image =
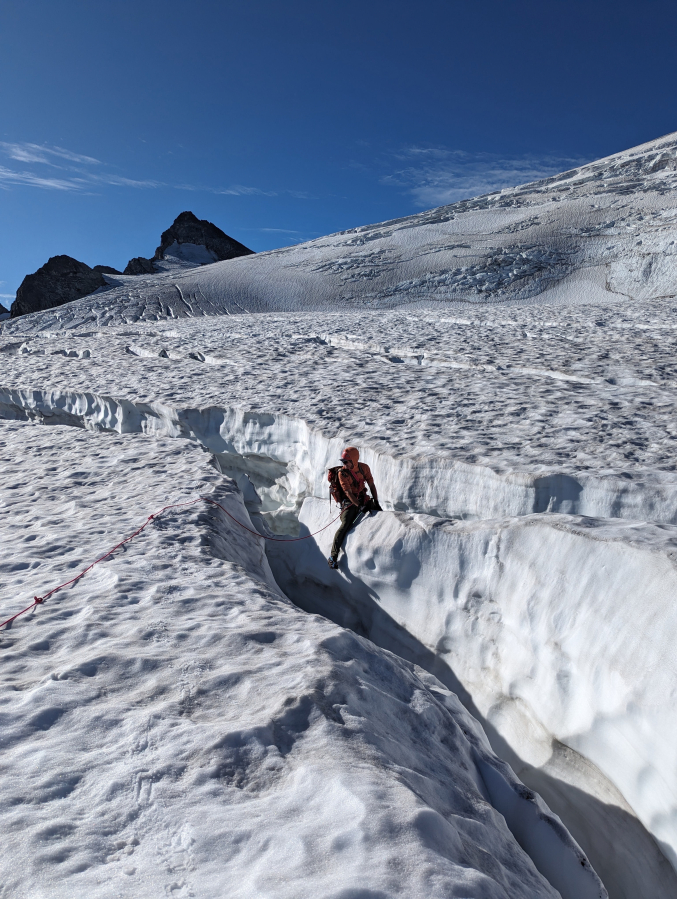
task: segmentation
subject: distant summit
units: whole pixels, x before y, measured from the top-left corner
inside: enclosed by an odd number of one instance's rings
[[[156,266],[156,262],[164,261],[194,266],[232,259],[241,256],[253,254],[252,250],[227,235],[212,223],[206,220],[199,220],[191,211],[184,211],[176,218],[171,227],[162,233],[160,246],[156,249],[153,259],[142,257],[136,257],[130,260],[124,271],[124,275],[134,275],[151,274],[163,270],[163,266]]]
[[[204,247],[212,258],[208,261],[223,261],[241,256],[253,254],[252,250],[227,235],[219,228],[207,220],[199,220],[191,211],[184,211],[175,220],[171,227],[161,234],[161,245],[156,249],[154,258],[159,260],[165,258],[166,254],[176,256],[183,246],[188,245],[198,247]]]
[[[29,313],[49,309],[89,295],[101,287],[108,285],[100,271],[96,271],[84,263],[66,255],[59,255],[50,258],[47,263],[32,274],[26,276],[17,290],[16,298],[11,307],[12,318]]]
[[[138,256],[131,259],[122,273],[110,266],[97,265],[93,268],[67,255],[51,257],[48,262],[34,273],[25,277],[11,306],[11,317],[15,317],[56,307],[88,295],[102,287],[115,285],[115,275],[153,275],[174,269],[177,265],[189,268],[252,254],[252,250],[225,234],[222,230],[207,220],[199,220],[191,211],[184,211],[176,218],[171,227],[162,233],[160,246],[156,249],[153,259]],[[0,306],[0,316],[8,311]]]

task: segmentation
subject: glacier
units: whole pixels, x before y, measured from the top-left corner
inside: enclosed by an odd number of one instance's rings
[[[673,295],[676,213],[673,202],[677,184],[677,138],[674,134],[548,179],[376,225],[359,227],[295,246],[192,268],[181,258],[167,259],[161,276],[105,276],[111,289],[13,324],[18,332],[214,315],[237,315],[257,312],[435,308],[443,312],[456,305],[467,310],[467,304],[522,304],[536,301],[539,305],[644,300]]]
[[[60,594],[2,634],[1,765],[5,797],[0,814],[4,839],[0,894],[4,896],[210,896],[388,895],[505,897],[606,896],[588,861],[555,815],[492,753],[484,733],[455,697],[430,675],[318,616],[308,616],[291,605],[272,577],[262,544],[215,507],[169,511],[66,594]],[[119,438],[58,426],[46,447],[41,427],[7,422],[0,462],[3,478],[3,535],[14,551],[2,561],[3,584],[12,597],[25,593],[26,571],[48,581],[80,567],[122,531],[134,529],[144,506],[162,507],[170,490],[178,503],[200,495],[216,498],[237,520],[252,526],[237,486],[216,472],[208,453],[184,440]]]
[[[7,448],[3,472],[5,574],[0,612],[10,614],[28,597],[135,528],[153,509],[201,492],[220,497],[264,536],[304,537],[332,521],[325,473],[347,442],[357,444],[375,476],[384,512],[360,522],[350,534],[338,573],[325,566],[332,527],[303,542],[257,541],[205,508],[170,516],[134,545],[1,635],[9,691],[3,708],[7,772],[45,746],[7,814],[20,851],[25,832],[44,847],[43,862],[0,875],[6,895],[53,895],[57,878],[97,896],[112,875],[124,895],[219,895],[226,878],[231,896],[526,895],[672,897],[677,889],[677,756],[675,749],[674,575],[677,526],[675,392],[677,136],[671,135],[555,178],[277,251],[197,267],[171,258],[156,276],[108,276],[108,291],[0,325],[0,420]],[[52,754],[67,783],[54,835],[26,797],[41,790],[37,765]],[[110,832],[86,802],[116,781],[111,817],[130,822]],[[198,711],[180,712],[182,692],[151,649],[165,647]],[[63,740],[86,744],[77,772],[60,760]],[[125,744],[123,712],[112,712],[141,677]],[[93,769],[103,750],[87,732],[116,747],[100,780]],[[134,761],[143,717],[152,759]],[[77,647],[91,676],[63,660]],[[332,731],[349,723],[350,752]],[[217,833],[209,837],[200,819],[202,802]],[[80,859],[77,834],[86,832],[90,855]],[[185,608],[194,625],[185,628],[172,617]],[[223,646],[239,652],[229,669]]]

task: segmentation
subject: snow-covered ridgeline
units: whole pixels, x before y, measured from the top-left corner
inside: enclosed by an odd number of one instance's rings
[[[3,854],[0,860],[0,896],[21,899],[90,897],[214,897],[295,899],[301,895],[403,895],[433,899],[461,894],[476,899],[603,899],[607,895],[586,859],[561,824],[491,751],[482,730],[452,694],[430,675],[321,618],[300,612],[281,594],[271,576],[261,540],[239,528],[216,508],[199,505],[166,513],[117,554],[0,634],[0,697]],[[213,469],[207,456],[187,440],[119,438],[56,427],[48,432],[26,423],[3,422],[0,452],[3,616],[96,557],[162,505],[210,493],[243,522],[250,523],[239,491]]]
[[[107,277],[114,288],[30,317],[31,321],[10,323],[6,331],[23,333],[199,316],[239,315],[254,312],[405,307],[420,303],[589,302],[674,296],[677,247],[677,136],[673,134],[549,179],[463,201],[396,220],[359,227],[298,245],[185,270],[179,268],[149,277]]]
[[[666,869],[655,846],[643,838],[627,812],[636,814],[677,869],[677,749],[675,741],[677,646],[677,528],[549,514],[495,521],[449,522],[422,515],[387,513],[366,519],[349,535],[340,574],[326,568],[331,532],[283,549],[274,543],[268,553],[278,582],[303,607],[324,614],[436,672],[447,684],[463,690],[494,738],[495,749],[509,748],[507,756],[521,776],[558,807],[548,782],[551,776],[591,795],[609,807],[609,815],[592,816],[588,805],[569,802],[566,821],[585,847],[613,896],[672,896],[677,880]],[[315,532],[326,520],[326,504],[309,497],[300,514],[304,532]],[[617,853],[608,853],[611,832]]]
[[[197,441],[219,457],[224,473],[237,477],[238,470],[247,474],[257,487],[273,528],[285,534],[292,527],[301,502],[306,496],[327,497],[326,467],[336,464],[348,434],[332,438],[287,415],[257,412],[225,406],[202,408],[176,408],[163,403],[141,403],[80,391],[0,388],[0,419],[37,419],[50,424],[68,424],[89,429],[188,438]],[[628,478],[585,472],[574,475],[565,470],[500,472],[484,466],[435,457],[393,457],[365,446],[363,459],[373,470],[386,507],[399,511],[415,511],[444,518],[487,519],[549,511],[598,517],[677,523],[677,476],[670,472]],[[254,493],[246,494],[247,501],[258,502]],[[247,492],[247,481],[238,480],[239,486]]]

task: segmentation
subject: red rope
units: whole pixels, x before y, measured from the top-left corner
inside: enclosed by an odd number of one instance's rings
[[[33,603],[0,624],[0,628],[12,623],[17,618],[43,602],[55,593],[75,583],[95,566],[110,556],[117,550],[137,536],[156,518],[169,509],[180,507],[190,506],[202,501],[218,507],[231,519],[242,528],[252,534],[263,539],[278,542],[295,542],[307,539],[314,536],[327,528],[338,520],[340,514],[321,529],[311,534],[298,538],[281,538],[269,537],[249,528],[232,515],[223,505],[208,497],[200,497],[195,500],[167,505],[158,511],[150,515],[142,526],[103,555],[70,580],[52,589],[41,597],[35,595]]]
[[[238,524],[244,529],[258,537],[271,541],[278,542],[295,542],[307,539],[319,533],[327,528],[334,523],[340,518],[340,514],[321,529],[311,534],[298,538],[280,538],[270,537],[262,534],[249,528],[243,524],[230,513],[219,503],[207,497],[200,497],[206,502],[218,506],[226,515]]]

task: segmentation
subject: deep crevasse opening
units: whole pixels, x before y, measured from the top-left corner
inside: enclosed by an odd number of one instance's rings
[[[235,482],[219,476],[199,447],[184,440],[104,436],[62,427],[49,429],[5,422],[2,466],[6,486],[5,521],[8,548],[3,609],[29,586],[59,581],[64,568],[79,570],[118,535],[131,532],[142,510],[157,509],[170,495],[191,505],[168,508],[145,532],[67,591],[3,634],[3,748],[8,766],[2,820],[10,849],[4,871],[12,895],[32,896],[53,872],[55,893],[104,896],[113,879],[136,877],[124,894],[144,894],[144,883],[169,894],[176,889],[176,871],[185,873],[184,892],[220,896],[225,882],[241,896],[355,893],[489,897],[600,899],[607,895],[584,854],[548,809],[491,750],[479,725],[437,679],[318,615],[306,616],[278,590],[264,551],[265,543],[234,523],[252,526]],[[191,501],[195,492],[218,501],[220,506]],[[59,809],[79,826],[60,828]],[[106,815],[92,800],[104,795]],[[88,864],[71,858],[84,849]],[[188,829],[190,841],[175,840]]]
[[[417,514],[389,513],[363,519],[349,535],[338,573],[325,565],[332,529],[307,542],[267,548],[275,580],[296,603],[367,636],[374,642],[427,669],[454,691],[482,724],[496,752],[511,764],[523,781],[543,795],[585,849],[613,897],[673,896],[677,879],[666,858],[675,858],[675,756],[673,735],[672,654],[677,625],[673,604],[677,575],[670,554],[656,553],[656,543],[641,543],[646,530],[625,522],[595,523],[562,515],[537,515],[492,521],[452,522]],[[310,498],[303,504],[302,532],[315,532],[327,518],[323,502]],[[670,543],[677,535],[661,530]]]
[[[185,437],[224,457],[224,468],[239,465],[239,456],[250,457],[252,472],[281,483],[277,492],[261,497],[271,513],[284,506],[297,507],[306,496],[327,497],[326,467],[336,463],[349,434],[327,435],[290,416],[249,410],[225,405],[200,408],[176,408],[160,403],[144,403],[86,392],[8,388],[0,388],[0,418],[27,418],[55,424],[69,424],[94,430]],[[494,469],[430,455],[392,456],[365,446],[363,456],[380,483],[387,485],[383,492],[383,508],[458,519],[488,519],[548,512],[677,524],[677,475],[671,472],[633,476],[614,473],[576,472],[565,467],[532,473]],[[273,489],[262,484],[264,492]]]
[[[673,769],[667,736],[660,736],[661,754],[657,760],[642,754],[626,778],[626,758],[612,740],[587,739],[591,721],[597,730],[609,709],[589,701],[598,692],[621,704],[634,702],[609,686],[603,663],[581,677],[567,649],[554,653],[547,615],[555,620],[586,591],[577,577],[547,605],[535,631],[530,616],[553,566],[577,572],[582,562],[562,549],[571,538],[566,515],[533,515],[553,511],[615,517],[617,526],[638,510],[664,521],[674,521],[677,493],[669,479],[656,485],[600,477],[577,478],[562,472],[534,475],[507,473],[431,458],[394,459],[367,449],[362,456],[373,469],[385,508],[394,512],[362,524],[347,540],[349,564],[338,574],[328,572],[324,556],[334,528],[303,544],[268,544],[268,554],[278,583],[297,604],[346,625],[430,671],[456,692],[484,725],[497,752],[509,761],[527,783],[542,792],[588,852],[614,898],[674,895],[677,880],[649,831],[661,842],[664,852],[674,859],[675,810],[670,791],[652,788],[652,781]],[[178,409],[89,394],[57,391],[1,390],[0,415],[107,431],[190,438],[210,450],[220,471],[238,483],[253,521],[261,530],[284,535],[317,530],[330,520],[326,468],[338,460],[344,437],[328,438],[295,418],[230,408]],[[586,547],[583,573],[617,561],[599,562],[601,548],[614,540],[593,532],[575,536]],[[545,666],[537,652],[523,652],[522,667],[512,667],[511,652],[496,652],[497,641],[542,645],[552,657]],[[588,583],[589,608],[577,606],[581,614],[594,615],[599,597],[609,597],[608,583]],[[639,577],[627,579],[625,598],[630,605],[651,547],[636,552]],[[547,549],[520,539],[519,529],[547,528]],[[586,708],[589,720],[576,725],[557,707],[568,703],[571,709]],[[520,688],[522,682],[540,685],[543,675],[551,692],[545,699]],[[628,732],[652,730],[655,720],[623,720]],[[506,516],[519,516],[523,521],[495,523]],[[574,682],[570,698],[560,687]],[[538,569],[539,552],[545,565]]]

